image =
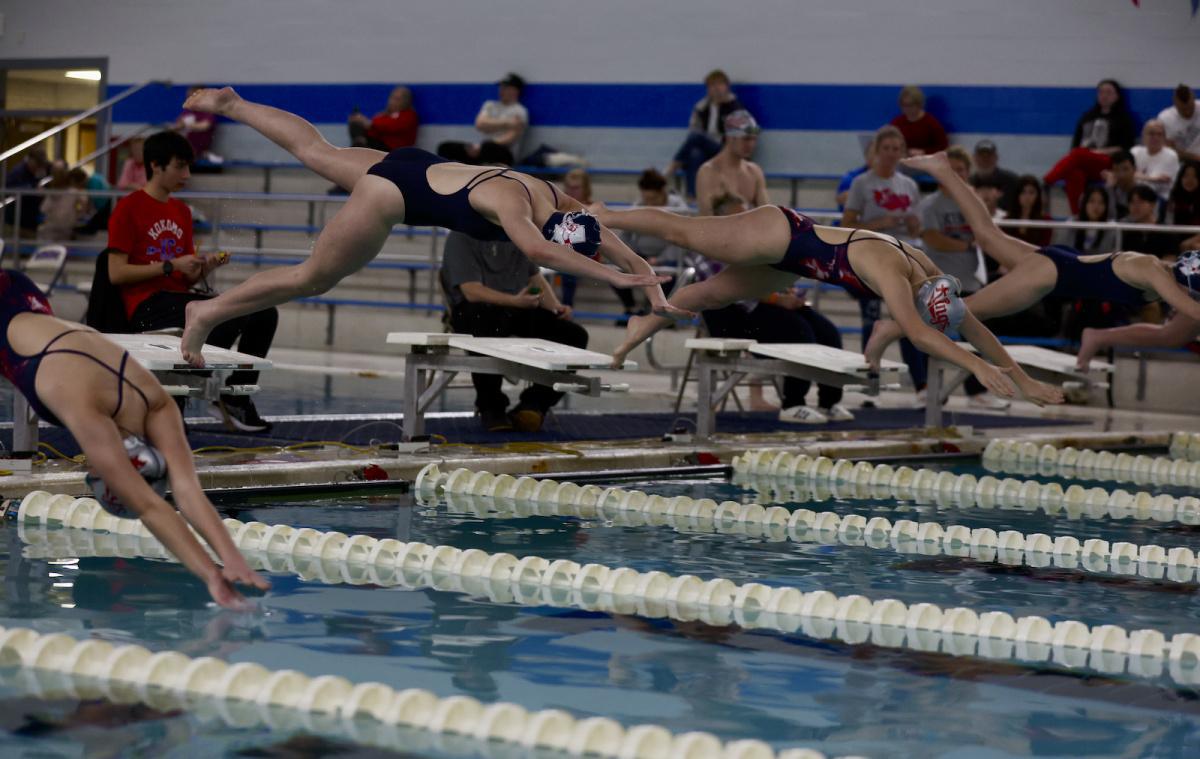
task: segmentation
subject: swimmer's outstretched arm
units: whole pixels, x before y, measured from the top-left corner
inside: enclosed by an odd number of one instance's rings
[[[652,266],[630,248],[616,235],[606,227],[602,227],[599,251],[605,258],[627,272],[638,274],[655,276],[656,274]],[[694,318],[695,314],[678,308],[668,301],[659,281],[643,288],[654,313],[669,318]]]
[[[152,534],[187,568],[204,582],[214,601],[226,608],[245,609],[249,604],[225,577],[189,530],[185,521],[161,498],[150,487],[132,466],[126,454],[121,435],[115,423],[96,409],[85,407],[74,407],[65,409],[54,409],[81,447],[91,467],[119,499],[133,509]]]

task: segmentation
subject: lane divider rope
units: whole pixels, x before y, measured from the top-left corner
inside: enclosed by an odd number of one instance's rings
[[[1166,550],[1159,546],[1079,538],[1069,535],[1025,534],[1015,530],[996,530],[903,519],[893,522],[886,518],[770,506],[678,496],[667,498],[638,491],[561,483],[535,486],[526,499],[518,501],[510,494],[521,487],[513,477],[480,478],[474,470],[469,477],[461,474],[450,487],[466,489],[442,493],[449,507],[482,518],[548,516],[601,517],[619,526],[665,525],[680,532],[743,535],[773,541],[848,545],[909,554],[960,556],[984,562],[1132,575],[1181,583],[1190,582],[1196,574],[1197,557],[1191,549],[1179,547]],[[417,490],[416,499],[424,506],[426,494]]]
[[[379,572],[393,577],[410,570],[433,585],[440,578],[448,586],[508,585],[515,600],[539,596],[584,609],[725,625],[735,622],[743,627],[772,629],[790,634],[800,630],[814,638],[838,638],[852,644],[865,643],[950,654],[1054,663],[1073,671],[1091,667],[1103,672],[1160,677],[1166,660],[1172,678],[1183,684],[1200,684],[1200,635],[1179,632],[1168,639],[1161,631],[1150,629],[1130,631],[1110,623],[1091,627],[1075,619],[1052,623],[1039,615],[1014,618],[1003,610],[980,613],[965,607],[943,608],[933,603],[906,604],[891,597],[876,601],[854,594],[840,597],[826,590],[801,591],[793,587],[774,587],[752,582],[738,585],[723,577],[705,581],[693,575],[674,576],[658,571],[641,572],[628,568],[527,556],[519,559],[510,554],[394,540],[226,519],[232,538],[242,551],[291,555],[358,567],[356,573],[372,582]],[[497,476],[461,469],[443,477],[432,464],[422,471],[420,486],[428,493],[466,475],[478,481]],[[55,496],[30,494],[20,505],[17,519],[49,524],[52,517],[45,505]],[[84,497],[61,511],[68,521],[88,521],[99,504]],[[511,477],[521,488],[578,485]],[[154,539],[134,527],[123,533],[140,541]]]
[[[1200,433],[1190,432],[1176,432],[1171,435],[1169,447],[1170,457],[1186,459],[1190,461],[1200,461]]]
[[[1193,488],[1200,488],[1200,461],[1192,461],[1184,458],[1154,457],[1142,454],[1118,453],[1107,450],[1077,449],[1069,446],[1061,448],[1048,444],[1039,445],[1033,441],[1014,439],[996,439],[989,442],[982,455],[983,465],[990,470],[1000,472],[1039,473],[1045,476],[1075,477],[1101,481],[1130,481],[1141,484],[1154,484]]]

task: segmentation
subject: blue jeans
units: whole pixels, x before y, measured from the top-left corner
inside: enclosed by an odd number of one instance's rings
[[[715,156],[721,149],[721,144],[703,133],[691,132],[673,158],[684,167],[687,193],[689,197],[695,197],[695,190],[696,176],[701,165]]]

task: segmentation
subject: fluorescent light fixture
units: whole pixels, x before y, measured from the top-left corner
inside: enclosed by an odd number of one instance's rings
[[[99,81],[101,78],[101,71],[92,69],[90,70],[69,70],[64,73],[66,78],[94,81]]]

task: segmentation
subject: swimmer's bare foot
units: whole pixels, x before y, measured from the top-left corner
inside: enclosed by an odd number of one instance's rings
[[[1082,331],[1080,348],[1077,355],[1076,370],[1081,371],[1087,371],[1090,365],[1090,361],[1101,348],[1099,330],[1094,328],[1086,328]]]
[[[871,334],[865,347],[863,353],[869,367],[874,371],[879,372],[884,352],[888,346],[902,335],[902,331],[896,322],[889,320],[879,320],[875,324]]]
[[[185,307],[185,325],[180,344],[182,356],[187,363],[195,367],[204,367],[204,360],[202,350],[211,329],[205,318],[206,305],[205,301],[192,301]]]
[[[218,114],[229,117],[234,107],[242,98],[230,87],[225,87],[220,89],[208,88],[199,89],[188,97],[183,105],[184,109]]]
[[[656,317],[645,315],[635,315],[630,317],[626,330],[626,338],[612,354],[613,358],[612,368],[623,368],[627,355],[652,334],[654,330],[649,329],[649,322]]]
[[[936,177],[943,172],[952,171],[946,152],[939,152],[931,154],[907,157],[900,161],[903,165],[916,170],[925,172]]]

